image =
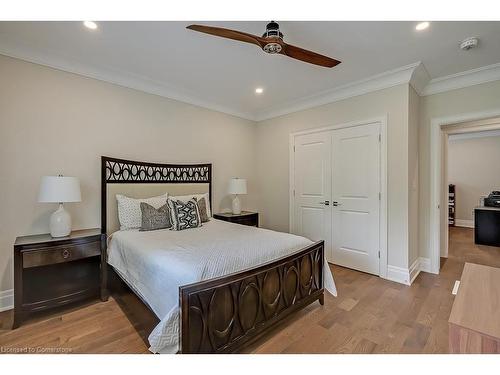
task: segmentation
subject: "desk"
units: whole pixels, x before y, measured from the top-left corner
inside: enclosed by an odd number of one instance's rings
[[[476,207],[474,210],[475,234],[475,242],[476,244],[500,247],[500,208],[496,207]]]
[[[470,263],[466,263],[462,274],[460,286],[452,308],[449,320],[449,345],[450,353],[500,353],[500,268],[497,268]]]

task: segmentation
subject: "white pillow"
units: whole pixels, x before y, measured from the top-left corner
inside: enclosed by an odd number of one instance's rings
[[[178,196],[170,196],[171,199],[179,200],[184,203],[185,203],[190,200],[190,199],[195,198],[198,200],[202,199],[200,198],[205,198],[206,203],[207,207],[207,213],[208,217],[212,217],[212,214],[210,204],[209,193],[205,193],[203,194],[197,194]]]
[[[118,194],[116,196],[118,207],[118,215],[120,226],[120,230],[127,230],[140,228],[142,223],[142,213],[140,207],[141,202],[147,203],[157,209],[167,203],[168,194],[166,193],[159,196],[147,198],[141,198],[137,199]]]

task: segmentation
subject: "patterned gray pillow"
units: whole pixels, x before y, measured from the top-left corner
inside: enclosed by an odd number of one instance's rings
[[[170,209],[170,216],[172,225],[171,230],[175,230],[177,231],[192,228],[196,228],[202,226],[202,224],[197,202],[195,199],[191,199],[186,202],[184,202],[177,200],[168,199],[167,203]]]
[[[148,231],[162,229],[171,228],[170,214],[168,204],[166,204],[157,209],[150,205],[144,202],[140,202],[140,206],[142,214],[142,221],[140,231]]]
[[[201,221],[203,223],[208,222],[209,220],[207,209],[206,200],[204,197],[198,200],[197,200],[196,196],[194,199],[196,199],[200,215]]]

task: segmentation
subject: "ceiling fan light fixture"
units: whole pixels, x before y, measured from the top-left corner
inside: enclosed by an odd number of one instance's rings
[[[266,53],[273,54],[278,54],[281,52],[282,48],[282,47],[279,43],[273,42],[269,42],[271,43],[267,43],[263,48],[263,49]]]

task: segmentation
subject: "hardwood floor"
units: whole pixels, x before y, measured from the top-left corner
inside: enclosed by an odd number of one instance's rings
[[[440,275],[421,273],[410,287],[392,282],[370,275],[337,266],[332,266],[340,297],[335,298],[326,294],[324,307],[316,303],[289,318],[273,331],[247,349],[246,353],[448,353],[448,319],[453,301],[452,290],[455,280],[459,279],[465,262],[471,262],[500,267],[500,248],[473,245],[473,229],[461,228],[450,228],[450,257],[443,261]],[[95,353],[148,353],[140,331],[111,297],[107,303],[93,302],[86,305],[56,312],[30,320],[14,331],[9,330],[11,312],[0,313],[0,352],[21,351],[25,348],[43,348],[39,351],[52,352]]]
[[[452,259],[461,262],[466,262],[487,265],[494,267],[500,267],[500,248],[487,246],[477,245],[473,244],[473,235],[474,229],[466,228],[452,227],[450,230],[450,234],[449,255],[448,259]]]
[[[124,313],[114,299],[110,298],[107,302],[93,301],[85,305],[81,305],[70,310],[65,309],[60,312],[39,316],[27,321],[15,330],[0,331],[0,353],[10,353],[23,352],[29,348],[35,352],[56,353],[149,353],[146,346],[140,335]],[[3,321],[12,321],[11,312],[0,313],[3,317]],[[1,325],[4,327],[10,323]]]

